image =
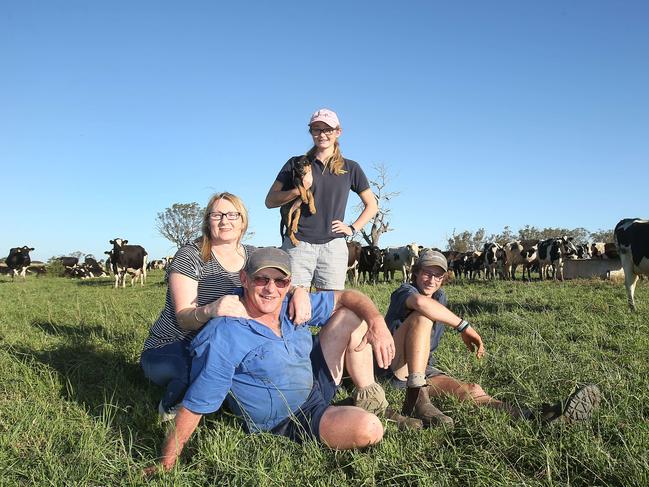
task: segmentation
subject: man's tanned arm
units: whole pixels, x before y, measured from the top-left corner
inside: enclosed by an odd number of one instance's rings
[[[346,290],[344,291],[334,291],[334,311],[344,307],[355,313],[356,315],[367,323],[368,330],[361,342],[355,350],[358,351],[362,350],[368,343],[372,346],[378,365],[383,368],[387,368],[391,363],[395,353],[394,341],[390,332],[387,327],[383,316],[374,304],[369,297],[358,291],[354,290]]]

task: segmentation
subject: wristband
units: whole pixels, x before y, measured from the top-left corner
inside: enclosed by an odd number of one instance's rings
[[[352,224],[348,224],[348,225],[350,228],[352,232],[352,236],[356,234],[357,232],[357,231],[353,225]]]
[[[461,333],[465,331],[471,325],[466,320],[462,320],[458,326],[455,328],[456,332]]]

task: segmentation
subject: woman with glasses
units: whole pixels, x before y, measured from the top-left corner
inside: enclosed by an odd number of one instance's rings
[[[378,206],[366,176],[357,162],[342,157],[338,140],[342,132],[336,113],[328,109],[320,109],[312,115],[309,124],[309,130],[314,146],[305,154],[311,163],[311,170],[303,178],[304,187],[313,191],[316,213],[312,214],[304,203],[295,236],[300,243],[296,246],[286,237],[281,247],[290,254],[294,285],[308,288],[312,285],[319,290],[344,290],[348,253],[344,237],[354,235],[378,212]],[[292,165],[300,156],[292,158],[282,167],[265,200],[267,208],[279,207],[297,199],[301,193],[293,185]],[[345,223],[345,210],[350,190],[358,194],[365,207],[356,220]]]
[[[245,309],[237,297],[232,295],[234,289],[241,286],[239,271],[243,268],[248,257],[256,248],[240,243],[248,228],[248,213],[240,198],[230,193],[224,192],[212,195],[206,207],[202,223],[202,235],[196,240],[181,247],[176,253],[168,271],[168,286],[164,309],[152,326],[144,345],[140,360],[145,376],[155,383],[167,388],[158,408],[162,421],[171,420],[175,415],[175,406],[182,400],[189,383],[190,358],[188,350],[190,342],[203,325],[216,316],[247,316]],[[311,313],[309,295],[303,290],[298,290],[293,297],[289,310],[296,323],[303,323],[309,320]]]

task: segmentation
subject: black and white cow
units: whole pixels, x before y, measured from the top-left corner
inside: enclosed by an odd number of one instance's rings
[[[77,266],[79,262],[79,258],[77,257],[62,256],[55,259],[61,262],[66,269],[71,269]]]
[[[94,257],[90,256],[86,256],[84,260],[84,267],[87,273],[87,277],[103,277],[108,276],[104,269],[100,264]]]
[[[495,279],[500,270],[501,274],[504,267],[505,254],[503,249],[497,242],[489,242],[484,244],[483,249],[485,272],[486,279]]]
[[[540,277],[542,279],[548,277],[549,268],[552,267],[554,272],[554,279],[563,280],[563,262],[568,256],[577,254],[577,250],[572,241],[572,237],[563,237],[557,238],[552,238],[541,241],[538,247],[538,258]]]
[[[13,280],[15,276],[19,275],[25,279],[27,269],[31,263],[31,259],[29,255],[29,252],[35,249],[24,245],[23,247],[11,248],[8,256],[5,261]]]
[[[402,271],[403,283],[409,282],[411,269],[415,261],[419,254],[419,246],[415,243],[414,243],[400,247],[390,247],[383,250],[383,265],[384,279],[387,281],[391,281],[394,277],[395,271],[398,270]]]
[[[379,273],[383,265],[383,252],[376,246],[365,246],[361,248],[361,252],[359,256],[358,267],[358,272],[359,274],[365,282],[372,282],[373,284],[377,284],[379,279]]]
[[[449,268],[453,273],[456,278],[468,278],[469,267],[471,252],[463,252],[461,253],[457,253],[447,258]]]
[[[131,285],[134,286],[138,276],[142,287],[146,279],[147,253],[145,249],[139,245],[127,245],[128,240],[117,238],[109,241],[113,246],[112,251],[104,252],[110,256],[112,266],[115,277],[115,289],[121,284],[124,289],[125,285],[125,278],[126,272],[132,276]]]
[[[649,275],[649,220],[633,219],[623,219],[615,226],[614,233],[615,242],[617,246],[624,271],[625,277],[625,284],[629,306],[632,310],[636,310],[634,295],[636,283],[640,275]]]

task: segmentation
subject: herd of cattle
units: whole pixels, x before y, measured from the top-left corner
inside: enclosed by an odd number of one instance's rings
[[[597,243],[576,245],[566,236],[541,240],[517,240],[503,245],[493,242],[485,243],[482,250],[469,252],[442,251],[448,262],[448,276],[457,278],[516,279],[516,269],[521,266],[524,278],[531,279],[532,271],[537,272],[540,280],[548,278],[563,280],[563,264],[566,259],[613,259],[620,258],[624,272],[629,305],[635,310],[634,290],[639,275],[649,275],[649,221],[637,219],[624,219],[616,225],[614,233],[615,243]],[[380,249],[375,246],[365,246],[353,241],[347,243],[349,253],[348,264],[348,279],[356,285],[360,281],[376,284],[382,271],[384,281],[392,281],[396,269],[402,272],[403,283],[409,281],[412,267],[419,253],[425,248],[414,243],[405,246]]]
[[[624,219],[617,224],[614,231],[615,243],[597,243],[575,245],[571,238],[561,237],[539,240],[518,240],[502,245],[494,242],[486,243],[480,251],[465,252],[447,251],[442,252],[448,260],[448,275],[457,278],[516,279],[516,270],[520,265],[529,280],[533,271],[537,272],[540,279],[550,278],[563,280],[563,262],[568,259],[607,259],[620,258],[624,270],[628,301],[631,308],[635,310],[634,289],[639,275],[649,275],[649,220],[633,219]],[[115,277],[115,287],[124,287],[127,273],[131,278],[131,285],[135,285],[138,279],[143,287],[149,269],[167,268],[171,258],[148,262],[147,251],[141,245],[128,245],[128,240],[117,238],[109,241],[114,247],[105,253],[108,259],[102,264],[89,255],[82,264],[77,257],[58,257],[67,275],[80,278],[103,277],[112,273]],[[423,248],[416,244],[380,249],[375,246],[363,246],[357,242],[347,242],[348,250],[348,279],[356,286],[360,281],[377,284],[382,271],[384,281],[392,281],[397,270],[401,272],[404,283],[408,282],[413,264]],[[20,275],[24,278],[28,268],[37,272],[44,272],[44,265],[34,266],[28,253],[35,248],[24,246],[10,249],[10,253],[5,262],[12,277]]]
[[[112,273],[115,277],[115,287],[125,287],[126,281],[126,275],[130,275],[132,286],[138,281],[143,286],[147,276],[147,270],[156,269],[165,269],[172,259],[168,258],[148,262],[148,255],[145,249],[139,245],[128,245],[128,240],[117,238],[108,242],[114,246],[111,250],[104,252],[107,256],[106,261],[98,261],[93,257],[89,255],[84,258],[84,262],[80,262],[78,257],[59,257],[54,260],[59,262],[63,267],[63,272],[67,276],[83,279],[98,277],[106,277]],[[28,270],[39,274],[45,272],[45,265],[41,262],[32,262],[29,253],[35,248],[24,246],[10,249],[9,255],[5,260],[7,271],[13,278],[19,275],[24,278]]]
[[[516,271],[519,265],[523,270],[523,277],[531,278],[531,271],[537,271],[540,279],[551,277],[558,279],[563,279],[563,262],[567,259],[610,259],[619,257],[616,245],[612,243],[599,243],[577,245],[573,244],[572,239],[564,236],[545,240],[517,240],[503,245],[493,242],[485,243],[482,250],[469,252],[441,251],[447,259],[449,277],[474,279],[479,278],[493,279],[498,277],[502,279],[516,279]],[[404,283],[409,280],[412,266],[421,251],[426,248],[414,243],[401,247],[392,247],[383,249],[373,246],[362,246],[357,242],[348,242],[348,279],[357,285],[360,280],[370,283],[377,283],[381,272],[385,281],[392,281],[395,270],[401,270]]]

